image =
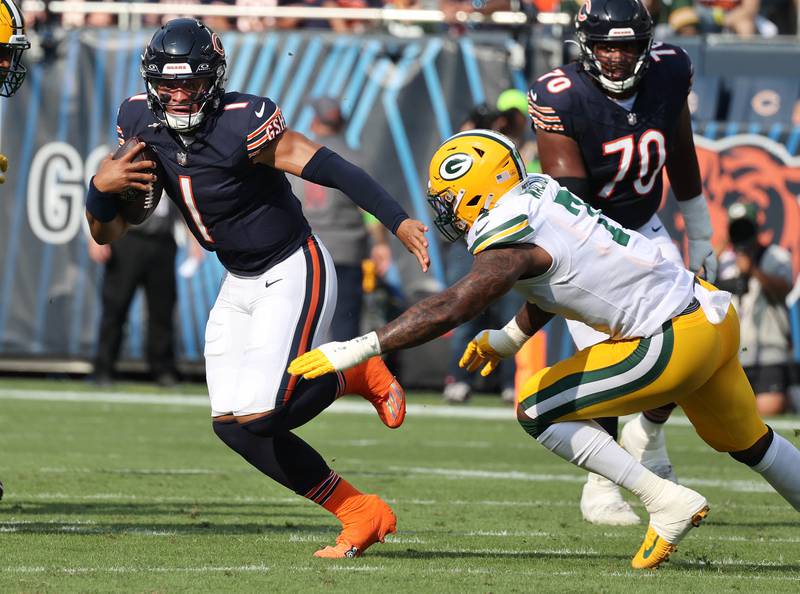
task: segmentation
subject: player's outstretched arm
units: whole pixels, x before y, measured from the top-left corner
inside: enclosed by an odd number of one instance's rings
[[[100,164],[97,172],[90,182],[86,203],[86,214],[92,236],[98,244],[106,244],[119,238],[127,231],[128,225],[118,213],[117,195],[129,188],[144,191],[149,190],[149,185],[155,178],[155,174],[149,172],[155,169],[156,165],[153,161],[132,162],[134,157],[145,148],[145,144],[141,143],[118,160],[113,159],[111,154],[107,155]]]
[[[289,366],[289,372],[309,379],[335,371],[341,371],[359,364],[370,357],[425,343],[475,317],[512,288],[515,282],[521,278],[538,275],[546,271],[552,263],[551,257],[533,245],[526,245],[484,250],[476,256],[471,271],[454,285],[442,292],[420,301],[391,322],[376,331],[349,341],[327,343],[295,359]]]
[[[254,158],[254,162],[267,165],[315,183],[342,191],[361,208],[375,216],[385,227],[391,231],[418,260],[423,271],[427,271],[430,262],[427,248],[429,243],[423,234],[429,230],[422,222],[411,219],[401,206],[390,196],[388,192],[361,168],[349,162],[333,151],[312,141],[298,132],[287,129]]]
[[[686,102],[678,119],[676,139],[667,155],[666,168],[670,183],[684,219],[689,249],[689,269],[696,273],[703,273],[709,282],[715,282],[718,266],[718,262],[711,243],[713,231],[707,201],[703,193],[701,176],[693,139],[690,110]]]

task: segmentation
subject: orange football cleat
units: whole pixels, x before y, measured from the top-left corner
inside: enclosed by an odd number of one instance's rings
[[[343,372],[345,383],[343,393],[360,395],[373,404],[382,422],[389,428],[397,428],[403,423],[406,412],[406,403],[404,390],[397,379],[392,375],[381,358],[376,356],[356,366]]]
[[[361,556],[368,547],[377,542],[383,542],[386,535],[396,532],[396,517],[391,508],[375,494],[359,495],[360,500],[354,505],[355,509],[348,513],[348,517],[342,520],[343,528],[334,546],[327,546],[315,552],[313,556],[323,558],[352,558]]]

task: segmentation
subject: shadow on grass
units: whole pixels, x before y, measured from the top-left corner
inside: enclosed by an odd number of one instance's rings
[[[370,558],[382,557],[388,559],[418,559],[423,560],[446,559],[538,559],[542,560],[557,559],[596,560],[604,559],[611,560],[629,561],[630,556],[574,551],[560,551],[556,550],[550,551],[488,551],[484,550],[476,551],[470,551],[460,550],[456,551],[440,550],[423,551],[409,548],[404,551],[384,550],[374,550],[370,549],[368,553]]]

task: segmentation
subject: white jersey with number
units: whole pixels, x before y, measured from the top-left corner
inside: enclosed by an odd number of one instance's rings
[[[487,249],[520,244],[536,244],[549,253],[553,260],[551,268],[542,276],[518,281],[515,287],[526,299],[546,311],[584,323],[616,340],[651,336],[657,333],[665,322],[684,310],[693,300],[694,277],[689,271],[665,259],[655,244],[637,232],[623,228],[593,209],[547,175],[531,175],[521,184],[502,197],[494,208],[478,217],[467,235],[468,249],[475,255]]]

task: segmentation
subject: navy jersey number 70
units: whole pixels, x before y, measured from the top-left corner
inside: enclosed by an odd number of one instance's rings
[[[651,63],[639,86],[630,110],[608,97],[577,62],[552,71],[538,78],[529,94],[529,111],[534,129],[568,136],[577,141],[588,177],[590,196],[584,197],[591,205],[628,228],[638,229],[658,210],[663,192],[662,170],[674,143],[679,117],[691,88],[692,68],[688,56],[681,48],[666,44],[654,44],[650,55]]]

